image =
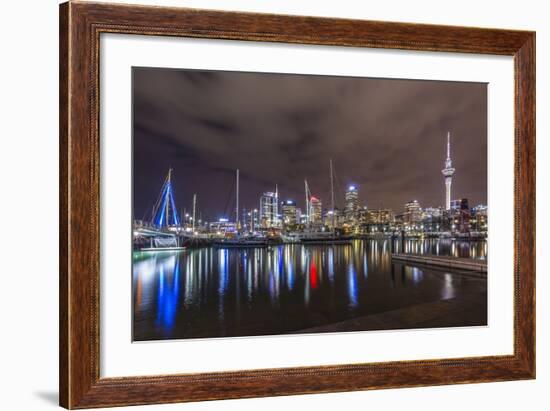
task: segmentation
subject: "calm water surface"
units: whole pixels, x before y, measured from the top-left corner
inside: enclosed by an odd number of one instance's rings
[[[351,245],[283,245],[260,249],[225,249],[207,248],[159,252],[135,252],[133,259],[133,289],[134,341],[148,340],[284,334],[386,311],[415,306],[419,304],[481,293],[486,299],[486,279],[437,269],[415,267],[391,262],[390,240],[354,240]],[[487,242],[466,242],[431,239],[406,241],[405,252],[448,255],[485,260],[487,254]],[[486,319],[475,319],[470,325],[479,325]]]

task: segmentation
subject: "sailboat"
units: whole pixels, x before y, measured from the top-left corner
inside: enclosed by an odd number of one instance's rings
[[[149,246],[140,248],[143,251],[168,251],[185,249],[185,247],[180,246],[178,237],[176,233],[181,224],[175,204],[172,183],[172,168],[170,168],[161,188],[159,196],[153,207],[148,233]]]
[[[237,232],[235,237],[230,239],[225,239],[214,241],[213,246],[219,248],[254,248],[267,247],[268,243],[267,239],[264,237],[246,236],[241,234],[239,215],[239,168],[236,171],[236,206],[235,210],[236,218],[236,228]]]
[[[311,200],[312,196],[306,179],[305,184],[306,206],[307,217],[307,222],[309,230],[301,234],[301,243],[306,244],[351,244],[351,239],[346,237],[341,237],[336,234],[335,223],[335,214],[334,189],[333,168],[332,159],[329,160],[330,172],[331,200],[332,222],[330,231],[317,231],[311,230],[311,214],[312,216]]]

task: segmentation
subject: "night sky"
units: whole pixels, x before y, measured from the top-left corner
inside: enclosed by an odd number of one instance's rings
[[[248,209],[258,208],[261,192],[274,190],[277,183],[281,200],[294,199],[303,210],[305,201],[304,181],[307,177],[312,194],[322,199],[324,210],[330,207],[329,158],[333,159],[336,181],[336,205],[343,208],[345,187],[352,183],[358,185],[360,203],[371,208],[391,208],[397,212],[402,211],[405,202],[415,198],[423,207],[444,205],[444,181],[441,173],[446,155],[446,133],[451,132],[453,166],[456,170],[453,179],[452,198],[468,198],[471,206],[487,203],[487,85],[480,83],[378,79],[346,77],[143,68],[133,68],[134,133],[133,138],[134,218],[150,220],[152,208],[168,170],[172,166],[175,201],[178,208],[190,210],[193,192],[198,195],[198,207],[204,219],[210,221],[224,216],[234,218],[235,196],[235,169],[240,168],[240,205]]]

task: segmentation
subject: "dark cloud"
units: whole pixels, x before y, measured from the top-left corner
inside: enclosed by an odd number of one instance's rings
[[[213,219],[228,213],[235,170],[239,167],[241,176],[241,204],[248,208],[258,207],[260,192],[274,190],[277,183],[282,198],[294,198],[304,207],[303,180],[307,178],[312,191],[329,205],[329,158],[333,159],[337,180],[336,198],[342,204],[344,187],[351,182],[360,185],[360,201],[370,207],[389,207],[399,212],[407,200],[416,199],[424,206],[440,206],[444,200],[443,168],[447,130],[451,132],[453,165],[456,169],[453,181],[453,198],[467,197],[471,204],[487,203],[487,84],[475,83],[411,80],[397,80],[305,75],[199,71],[147,68],[133,68],[134,124],[134,206],[136,219],[148,215],[169,167],[173,167],[176,199],[181,208],[190,207],[193,193],[197,193],[204,219]]]

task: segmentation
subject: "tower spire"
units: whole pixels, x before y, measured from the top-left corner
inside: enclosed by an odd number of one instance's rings
[[[236,172],[236,207],[235,211],[236,215],[236,227],[238,231],[239,221],[239,169],[237,169]]]
[[[450,152],[450,131],[448,131],[447,136],[447,157],[445,161],[445,168],[441,171],[444,176],[446,190],[445,201],[445,206],[446,210],[450,210],[451,197],[451,193],[452,177],[455,171],[455,170],[452,166],[452,162]]]
[[[275,207],[274,214],[275,212],[274,221],[275,226],[279,227],[279,209],[278,211],[279,205],[279,199],[278,184],[276,184],[275,187]]]

